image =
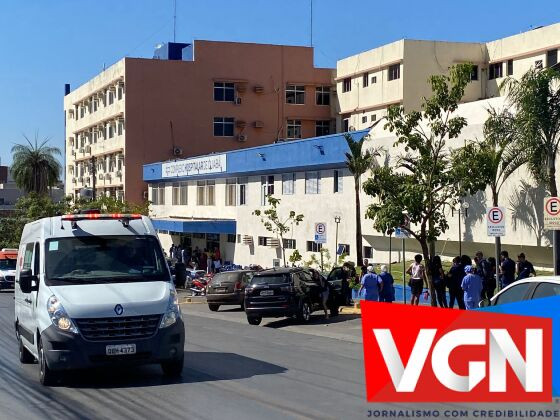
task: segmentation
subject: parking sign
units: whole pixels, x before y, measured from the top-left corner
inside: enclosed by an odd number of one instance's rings
[[[560,230],[560,199],[557,197],[546,197],[544,200],[544,228],[547,230]]]
[[[487,235],[491,237],[498,237],[505,236],[505,207],[489,207],[486,214],[487,226]]]
[[[314,241],[317,243],[321,243],[323,244],[327,242],[327,228],[325,223],[315,223],[315,232]]]

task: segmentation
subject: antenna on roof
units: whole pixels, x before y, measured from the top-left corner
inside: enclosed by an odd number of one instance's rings
[[[310,46],[313,47],[313,0],[310,0]]]
[[[175,44],[176,40],[176,7],[177,3],[176,0],[174,0],[174,6],[173,23],[173,41]]]

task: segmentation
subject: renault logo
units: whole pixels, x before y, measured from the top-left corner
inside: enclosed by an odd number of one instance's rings
[[[123,314],[124,310],[122,306],[123,305],[117,304],[114,309],[115,313],[120,316],[121,315]]]

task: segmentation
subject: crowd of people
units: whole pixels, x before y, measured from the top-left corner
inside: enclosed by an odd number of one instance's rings
[[[434,287],[436,302],[441,308],[453,308],[456,304],[461,309],[476,309],[481,300],[489,300],[493,297],[497,287],[496,274],[496,268],[498,267],[498,280],[501,288],[506,287],[516,281],[536,275],[533,264],[527,260],[524,253],[518,254],[516,262],[511,259],[507,251],[500,252],[500,264],[496,265],[496,259],[492,257],[486,258],[480,250],[472,257],[465,255],[455,257],[449,270],[445,273],[440,256],[434,256],[428,264],[424,265],[422,255],[418,254],[405,273],[409,276],[408,285],[411,291],[410,304],[418,305],[422,294],[429,297],[428,276],[430,276]],[[386,266],[381,266],[381,273],[377,274],[373,265],[365,259],[360,278],[361,285],[359,295],[365,290],[365,300],[388,302],[394,301],[394,281]],[[449,292],[449,302],[446,296]]]
[[[212,251],[205,248],[201,251],[197,245],[191,253],[190,248],[182,247],[179,243],[179,245],[172,244],[169,250],[169,258],[177,263],[181,263],[195,270],[199,269],[204,270],[208,273],[214,273],[219,271],[223,264],[220,251],[217,247]]]

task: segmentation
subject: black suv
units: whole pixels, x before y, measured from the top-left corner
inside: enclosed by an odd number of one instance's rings
[[[319,283],[313,280],[312,274],[316,270],[299,268],[278,268],[259,272],[255,274],[245,289],[245,310],[249,324],[254,325],[259,325],[264,317],[296,317],[299,321],[307,322],[312,312],[318,310],[323,310]],[[327,303],[331,316],[338,316],[338,308],[344,303],[340,291],[340,286],[329,281],[329,297]]]

